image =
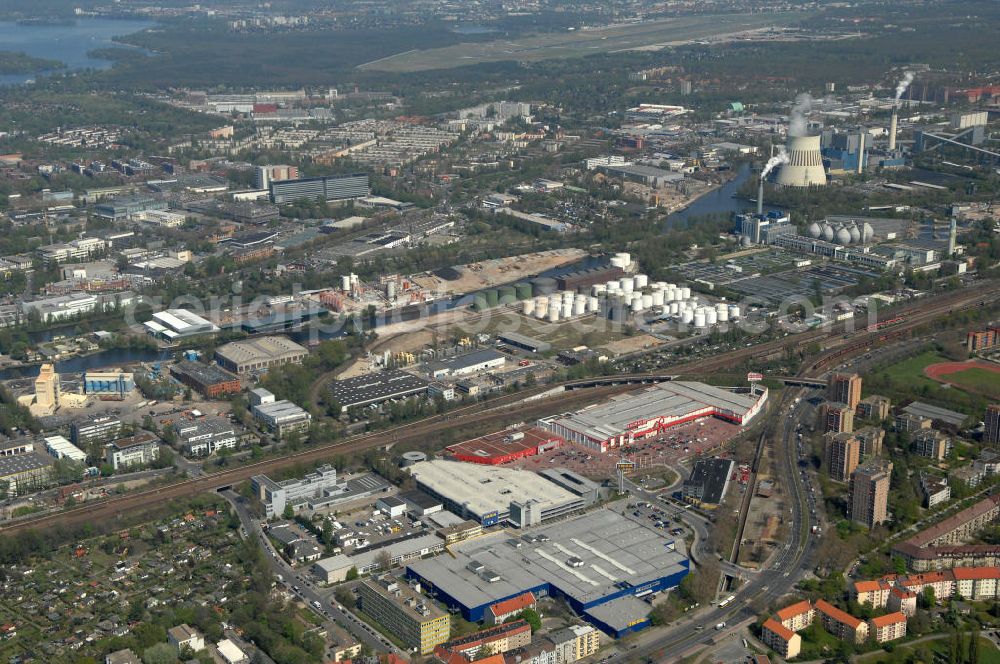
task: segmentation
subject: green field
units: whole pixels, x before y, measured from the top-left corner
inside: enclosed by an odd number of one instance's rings
[[[906,386],[919,387],[927,386],[931,388],[940,388],[940,384],[924,375],[924,369],[933,364],[950,361],[934,351],[927,351],[889,367],[884,371],[894,383]]]
[[[941,378],[959,387],[987,396],[993,399],[1000,398],[1000,373],[990,371],[982,368],[975,367],[942,376]]]
[[[984,407],[984,396],[942,384],[924,375],[924,369],[931,364],[952,361],[931,349],[902,361],[869,373],[865,378],[865,394],[881,394],[888,397],[896,404],[906,400],[917,400],[963,412],[975,412]]]
[[[359,65],[361,69],[399,73],[451,68],[490,62],[515,61],[538,61],[556,58],[580,57],[600,53],[630,50],[653,50],[667,46],[723,37],[734,33],[763,28],[788,26],[811,16],[806,12],[785,12],[781,13],[694,16],[593,29],[531,35],[511,40],[505,39],[481,43],[463,43],[440,48],[407,51]]]

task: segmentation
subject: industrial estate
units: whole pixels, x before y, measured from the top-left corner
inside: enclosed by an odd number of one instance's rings
[[[0,2],[0,662],[12,664],[549,664],[992,663],[1000,660],[1000,5],[986,0],[814,3],[511,0],[507,2],[126,0]]]

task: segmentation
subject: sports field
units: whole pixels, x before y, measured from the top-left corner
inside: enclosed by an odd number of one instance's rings
[[[545,34],[525,35],[514,40],[504,39],[478,43],[463,43],[442,48],[408,51],[359,65],[361,69],[401,73],[450,68],[489,62],[514,61],[538,61],[555,58],[580,57],[597,53],[631,50],[650,50],[699,41],[721,41],[741,33],[764,29],[785,27],[808,17],[809,12],[781,12],[761,14],[734,14],[694,16]]]
[[[1000,398],[1000,366],[991,363],[980,361],[971,361],[967,362],[946,362],[929,365],[924,370],[925,375],[934,380],[971,392],[992,398]]]

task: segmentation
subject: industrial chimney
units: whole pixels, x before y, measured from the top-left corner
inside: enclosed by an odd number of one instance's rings
[[[762,217],[763,213],[763,207],[764,185],[764,180],[762,176],[760,179],[758,192],[757,195],[757,215]]]
[[[897,111],[894,107],[891,117],[889,131],[889,140],[888,149],[890,152],[895,151],[896,147],[897,121],[898,123]]]
[[[950,257],[954,256],[956,250],[957,232],[957,223],[955,218],[952,218],[950,222],[949,231],[947,251],[948,256]]]

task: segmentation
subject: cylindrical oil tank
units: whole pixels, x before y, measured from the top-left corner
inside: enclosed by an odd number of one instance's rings
[[[397,284],[393,281],[389,281],[386,285],[386,289],[387,299],[391,301],[395,300],[396,296]]]
[[[532,316],[535,311],[535,301],[531,299],[523,301],[523,312],[525,316]]]
[[[602,284],[596,284],[591,287],[591,296],[597,297],[602,294],[607,292],[607,287]]]
[[[488,308],[488,303],[484,292],[476,292],[472,297],[472,308],[477,311],[482,311]]]
[[[561,308],[561,318],[570,318],[573,313],[573,301],[563,301]]]
[[[684,310],[681,314],[681,319],[682,323],[687,324],[692,324],[694,317],[694,312],[690,310]]]
[[[677,289],[670,288],[664,291],[665,295],[665,301],[670,302],[679,300],[678,293]]]
[[[516,289],[514,286],[504,286],[499,289],[499,300],[501,304],[510,304],[517,300]]]
[[[643,309],[649,309],[653,304],[653,299],[652,295],[646,294],[647,295],[642,295],[641,300]]]
[[[562,291],[561,296],[563,301],[572,301],[576,295],[575,291],[568,290],[566,291]]]
[[[690,287],[681,287],[681,293],[680,297],[683,299],[691,299],[691,291]]]
[[[578,316],[586,313],[587,303],[587,299],[575,299],[573,305],[573,310],[572,312],[574,316]]]
[[[664,303],[664,292],[660,290],[654,290],[651,296],[652,300],[652,304],[655,306],[662,306]]]
[[[639,312],[643,310],[643,302],[641,296],[633,296],[630,301],[630,307],[633,312]]]
[[[647,275],[643,274],[636,274],[634,278],[635,282],[635,286],[636,290],[645,288],[649,283]]]
[[[549,310],[547,305],[544,307],[540,307],[536,305],[535,314],[536,318],[541,319],[546,319]]]
[[[707,325],[714,325],[718,322],[717,311],[712,308],[708,308],[705,310],[706,320]]]
[[[587,308],[590,313],[594,313],[600,310],[600,300],[596,297],[589,297],[587,304]]]
[[[706,315],[703,310],[699,310],[694,312],[693,317],[693,323],[696,328],[706,328]]]
[[[731,319],[736,319],[740,317],[740,309],[738,305],[734,304],[730,304],[728,308],[728,314]]]
[[[487,304],[489,308],[496,307],[499,303],[499,291],[495,289],[488,289],[484,291]]]
[[[514,285],[517,299],[521,300],[525,300],[532,297],[533,293],[531,284],[527,282],[520,282]]]
[[[414,450],[412,451],[403,452],[400,465],[403,467],[408,467],[427,460],[428,458],[426,453]]]
[[[717,320],[721,323],[729,321],[729,315],[727,307],[722,309],[716,309],[717,316]]]
[[[558,322],[560,319],[560,310],[557,308],[550,308],[547,315],[546,320],[551,323]]]
[[[675,301],[670,303],[669,304],[669,313],[672,315],[676,315],[680,313],[680,303]]]
[[[346,292],[349,292],[351,289],[351,282],[350,275],[343,275],[341,278],[341,289]]]
[[[625,252],[620,252],[615,254],[615,257],[624,262],[624,265],[627,266],[631,263],[631,257],[629,253]]]
[[[634,291],[635,282],[634,278],[630,277],[624,277],[620,279],[620,287],[622,291],[626,293],[630,293]]]
[[[610,260],[610,265],[613,267],[621,268],[623,269],[627,267],[627,263],[620,258],[616,256],[612,256]]]
[[[539,277],[532,280],[531,283],[535,294],[542,295],[547,295],[557,291],[557,283],[555,279],[548,277]]]

